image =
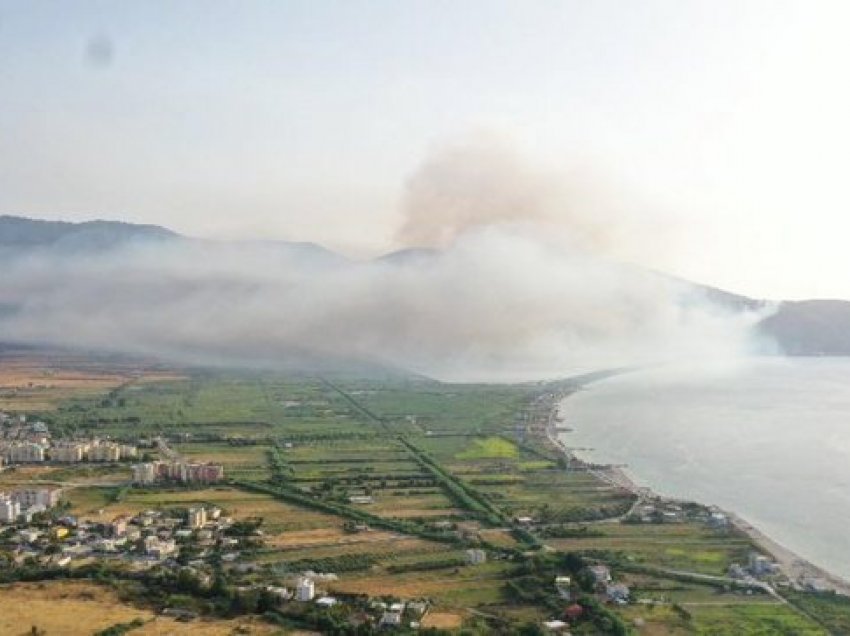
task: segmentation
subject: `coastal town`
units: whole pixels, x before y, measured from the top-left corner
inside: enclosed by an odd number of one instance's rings
[[[507,407],[450,407],[456,387],[443,389],[433,407],[410,408],[433,384],[408,391],[392,419],[376,414],[384,388],[374,383],[344,387],[322,380],[286,380],[275,392],[276,434],[249,425],[166,427],[143,419],[147,402],[190,387],[183,379],[153,384],[124,384],[121,408],[95,402],[85,413],[111,423],[96,426],[78,417],[79,406],[63,411],[7,409],[0,416],[0,557],[7,566],[5,582],[14,586],[28,580],[85,581],[104,576],[119,583],[154,620],[209,626],[228,617],[264,617],[265,624],[299,626],[330,633],[377,630],[457,630],[468,624],[488,632],[506,624],[556,634],[636,633],[672,624],[679,630],[714,616],[703,608],[770,608],[791,625],[813,620],[797,606],[833,593],[834,584],[814,571],[793,570],[741,530],[738,518],[715,507],[662,497],[628,482],[622,468],[587,464],[565,447],[559,404],[577,385],[489,390]],[[443,419],[456,408],[491,414],[487,430],[464,430],[457,419]],[[255,394],[255,380],[225,377],[215,390]],[[326,434],[298,426],[302,418],[328,426]],[[123,425],[128,412],[139,413],[140,424]]]

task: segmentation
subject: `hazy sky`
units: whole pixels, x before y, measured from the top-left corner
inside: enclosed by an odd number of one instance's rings
[[[300,2],[49,2],[0,0],[0,212],[65,219],[111,218],[156,223],[198,236],[312,240],[362,256],[394,248],[406,183],[435,150],[482,131],[508,141],[532,168],[551,175],[587,175],[629,219],[646,215],[642,249],[630,248],[618,256],[736,291],[767,297],[850,296],[850,154],[850,2],[683,2],[376,1]]]

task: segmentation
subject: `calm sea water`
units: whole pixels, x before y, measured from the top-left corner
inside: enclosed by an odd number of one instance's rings
[[[757,359],[732,367],[703,370],[679,367],[631,373],[594,384],[563,402],[562,412],[567,424],[576,430],[562,436],[568,446],[594,448],[579,455],[600,462],[628,464],[627,471],[634,480],[663,494],[696,500],[733,510],[783,545],[834,573],[850,579],[850,358],[824,359]]]

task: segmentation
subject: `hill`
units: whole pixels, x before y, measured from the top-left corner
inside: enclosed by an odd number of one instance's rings
[[[100,220],[77,223],[39,220],[16,216],[2,215],[0,219],[0,247],[15,250],[50,247],[50,248],[74,251],[82,251],[112,247],[136,240],[167,240],[180,238],[180,235],[160,226],[131,224],[122,222]]]
[[[789,355],[802,356],[822,355],[831,356],[843,356],[850,355],[850,301],[824,299],[820,300],[790,301],[780,303],[778,310],[760,323],[760,329],[779,343],[785,353]]]
[[[99,253],[136,243],[161,243],[180,253],[194,247],[205,258],[231,258],[242,259],[262,253],[282,259],[272,261],[284,271],[286,267],[333,268],[355,267],[359,264],[323,246],[307,242],[267,241],[213,241],[186,237],[164,227],[103,220],[76,223],[60,221],[50,221],[5,215],[0,217],[0,258],[11,259],[24,254],[39,253],[72,257]],[[841,300],[811,300],[773,303],[736,294],[654,272],[652,274],[674,282],[682,291],[681,302],[709,303],[726,311],[737,312],[758,311],[775,305],[775,310],[755,327],[759,332],[775,341],[782,352],[799,356],[818,355],[837,356],[850,355],[850,302]],[[441,252],[433,249],[411,248],[380,256],[375,262],[406,268],[425,266],[440,260]],[[12,314],[18,307],[0,300],[0,316]],[[647,274],[635,268],[629,268],[632,274]]]

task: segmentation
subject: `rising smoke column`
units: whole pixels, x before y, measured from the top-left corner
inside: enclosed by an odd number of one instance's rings
[[[401,367],[443,379],[486,380],[532,380],[603,367],[654,363],[689,358],[732,358],[749,349],[754,314],[728,311],[701,297],[692,287],[612,259],[635,236],[633,220],[603,196],[593,195],[590,189],[529,168],[507,145],[477,141],[436,150],[410,178],[402,205],[405,217],[398,236],[403,245],[440,247],[417,259],[389,258],[363,262],[318,261],[293,248],[272,244],[220,243],[187,240],[131,244],[98,253],[33,253],[10,262],[0,285],[0,305],[11,309],[0,317],[0,339],[79,346],[152,354],[179,360],[288,367],[303,360],[362,360]]]

